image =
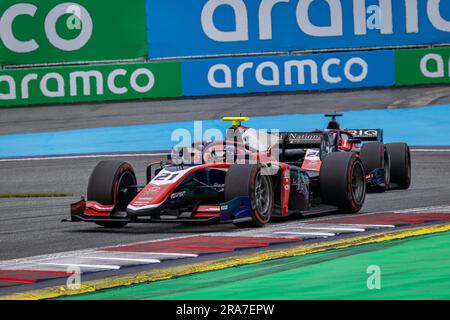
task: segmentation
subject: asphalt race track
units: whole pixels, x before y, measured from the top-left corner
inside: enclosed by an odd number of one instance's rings
[[[0,162],[0,175],[2,179],[0,194],[9,193],[28,193],[59,192],[72,193],[75,197],[55,198],[12,199],[0,199],[0,260],[6,260],[73,250],[84,249],[159,239],[213,232],[226,232],[236,228],[232,225],[192,226],[176,224],[130,225],[121,230],[100,228],[94,224],[80,223],[62,223],[61,220],[69,217],[69,203],[79,200],[80,195],[85,194],[88,180],[91,171],[100,159],[90,158],[84,159],[34,160]],[[383,194],[369,194],[362,212],[387,212],[396,210],[429,207],[449,204],[450,190],[447,177],[450,169],[450,152],[413,152],[413,181],[410,191],[393,191]],[[153,156],[139,156],[126,158],[120,157],[114,158],[130,162],[137,172],[139,183],[144,183],[146,163],[162,158]],[[285,222],[273,222],[280,225]]]
[[[119,156],[53,159],[15,160],[0,159],[0,194],[13,193],[45,193],[60,192],[73,194],[73,197],[53,198],[18,198],[0,199],[0,261],[79,250],[119,245],[185,236],[193,236],[215,232],[226,235],[237,229],[232,225],[202,225],[164,224],[130,225],[123,229],[105,229],[94,224],[80,223],[62,223],[61,220],[69,217],[69,207],[71,203],[79,200],[81,195],[85,195],[89,176],[98,161],[109,158],[118,159],[131,163],[135,169],[140,184],[144,184],[145,170],[148,163],[160,160],[161,156],[134,156],[129,157]],[[90,104],[84,105],[27,107],[1,109],[0,134],[28,133],[114,126],[209,119],[217,119],[226,115],[236,115],[237,111],[249,116],[312,113],[321,113],[335,111],[413,107],[450,103],[450,89],[446,86],[429,86],[417,88],[373,89],[316,93],[299,93],[211,98]],[[369,194],[362,213],[381,212],[449,205],[450,191],[447,178],[450,167],[450,150],[413,152],[413,181],[410,191],[393,191],[383,194]],[[312,221],[313,217],[303,218],[298,217],[293,220],[272,222],[272,226],[283,228],[285,224]]]

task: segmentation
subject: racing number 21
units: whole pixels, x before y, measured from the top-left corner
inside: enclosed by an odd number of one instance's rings
[[[177,173],[163,173],[154,179],[157,181],[171,181],[175,179],[179,174]]]

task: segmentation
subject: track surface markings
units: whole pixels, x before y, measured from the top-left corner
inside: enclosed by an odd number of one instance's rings
[[[98,257],[86,257],[84,258],[99,260],[103,260],[122,261],[140,262],[147,263],[159,263],[162,261],[155,259],[146,259],[128,258],[109,257],[100,257],[96,256]]]
[[[88,264],[70,263],[37,263],[41,265],[53,266],[72,267],[78,267],[96,269],[115,270],[121,269],[119,265],[92,265]]]
[[[354,227],[359,228],[357,227],[362,227],[370,229],[376,229],[391,228],[395,228],[395,225],[389,225],[385,224],[383,225],[369,224],[342,224],[343,227]]]
[[[150,241],[128,245],[77,251],[59,254],[26,258],[0,262],[0,288],[40,282],[52,279],[69,277],[72,273],[68,272],[69,268],[77,267],[81,273],[87,273],[111,271],[139,265],[151,265],[160,264],[172,259],[193,259],[206,254],[223,253],[252,248],[264,248],[278,244],[299,243],[333,237],[345,234],[358,234],[373,230],[391,229],[402,226],[412,226],[425,223],[434,222],[450,221],[450,206],[419,208],[393,212],[373,213],[348,216],[339,216],[289,222],[282,224],[270,224],[264,228],[254,229],[246,229],[223,233],[218,232],[202,235]]]
[[[316,232],[305,232],[287,231],[282,231],[280,232],[274,232],[274,234],[281,235],[287,235],[304,236],[323,237],[329,237],[337,235],[334,233]]]
[[[46,271],[26,270],[0,270],[0,287],[20,285],[23,284],[35,283],[51,279],[60,278],[64,278],[73,274],[65,272]]]
[[[311,230],[327,230],[334,231],[353,232],[363,232],[367,230],[363,228],[348,227],[344,226],[316,226],[312,227],[306,226],[302,226],[302,229]]]
[[[222,236],[217,236],[212,234],[207,236],[196,236],[178,239],[164,240],[119,247],[107,248],[102,250],[107,251],[132,252],[152,252],[156,253],[160,252],[178,254],[207,254],[233,251],[246,248],[266,247],[273,244],[299,241],[299,239],[292,239],[280,237],[244,237]]]

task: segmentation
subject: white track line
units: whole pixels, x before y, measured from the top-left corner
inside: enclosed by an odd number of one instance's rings
[[[292,232],[284,231],[282,232],[274,232],[274,234],[279,234],[292,235],[296,235],[313,236],[322,236],[326,237],[331,236],[335,236],[335,233],[326,233],[302,232]]]
[[[20,158],[10,158],[0,159],[0,162],[10,162],[33,161],[58,160],[83,159],[107,158],[114,157],[132,157],[155,156],[167,156],[169,153],[133,153],[129,154],[110,154],[88,155],[84,155],[62,156],[36,157]],[[411,149],[412,152],[450,152],[450,149]]]
[[[84,155],[64,156],[42,157],[17,158],[10,158],[0,159],[0,162],[10,162],[33,161],[57,160],[83,159],[88,159],[118,157],[132,157],[155,156],[167,156],[169,153],[144,153],[140,154],[111,154],[89,155]]]
[[[50,265],[57,266],[76,267],[87,268],[102,269],[115,270],[119,270],[121,267],[117,265],[90,265],[86,264],[70,263],[36,263],[39,265]]]
[[[198,254],[194,254],[178,253],[168,253],[150,252],[137,252],[119,251],[115,251],[113,252],[128,253],[135,255],[135,254],[138,255],[140,254],[145,255],[154,255],[171,256],[190,257],[198,257]],[[101,252],[110,252],[108,251],[98,251]]]
[[[429,212],[434,211],[437,213],[439,213],[439,211],[450,211],[450,206],[431,206],[429,207],[424,207],[420,208],[408,209],[396,210],[392,212],[395,213],[414,213]]]
[[[89,259],[108,260],[127,261],[135,262],[154,263],[161,263],[161,261],[157,259],[145,259],[131,258],[105,257],[87,256],[83,256],[78,258]]]
[[[378,228],[395,228],[395,225],[385,225],[367,224],[341,224],[344,226],[355,227]]]
[[[344,227],[312,227],[300,226],[301,229],[314,230],[321,230],[340,231],[358,232],[362,232],[366,231],[365,229],[361,228],[353,228],[342,226]]]
[[[450,152],[450,149],[410,149],[411,152]]]

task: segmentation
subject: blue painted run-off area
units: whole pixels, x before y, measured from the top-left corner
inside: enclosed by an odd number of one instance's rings
[[[7,135],[0,135],[0,157],[23,157],[76,154],[110,153],[117,152],[135,152],[169,150],[179,141],[171,141],[171,136],[173,131],[180,128],[189,130],[193,136],[194,126],[193,122],[184,122],[126,126],[39,133]],[[405,109],[377,110],[371,110],[344,112],[344,117],[340,120],[345,128],[383,128],[385,132],[385,142],[404,141],[413,146],[449,146],[450,134],[450,105],[444,106],[425,107]],[[281,131],[309,131],[324,127],[328,121],[321,114],[309,115],[288,115],[257,117],[252,118],[246,125],[260,129],[277,129]],[[214,127],[223,131],[230,125],[219,120],[203,121],[203,132]]]

